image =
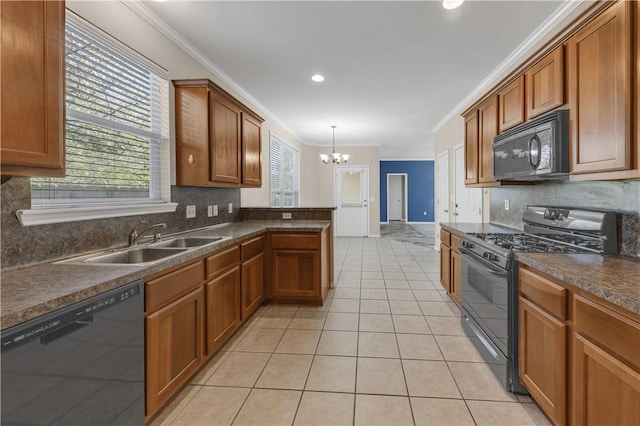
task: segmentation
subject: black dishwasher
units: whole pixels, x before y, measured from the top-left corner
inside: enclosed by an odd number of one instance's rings
[[[144,425],[144,312],[143,281],[136,281],[2,331],[1,336],[1,414],[0,421],[2,425]]]

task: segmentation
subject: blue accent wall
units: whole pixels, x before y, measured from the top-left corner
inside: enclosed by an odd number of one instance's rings
[[[387,222],[387,175],[390,173],[407,173],[408,197],[408,207],[407,218],[409,222],[434,222],[434,160],[428,161],[380,161],[380,222]]]

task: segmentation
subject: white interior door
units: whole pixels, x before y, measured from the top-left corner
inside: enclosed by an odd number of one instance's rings
[[[405,205],[405,175],[398,175],[388,174],[388,193],[387,197],[388,203],[388,220],[406,220]]]
[[[446,151],[437,156],[436,162],[437,172],[437,176],[436,209],[436,225],[435,240],[436,248],[439,248],[440,244],[439,222],[450,222],[449,211],[450,205],[449,172],[449,151]]]
[[[369,225],[368,190],[368,167],[363,166],[361,167],[336,167],[336,203],[337,207],[336,216],[336,232],[337,236],[346,236],[351,237],[368,236]]]
[[[455,223],[482,223],[482,188],[466,188],[464,184],[465,169],[464,168],[464,146],[461,145],[454,148],[455,154],[455,168],[454,172],[455,178],[455,209],[453,214]]]

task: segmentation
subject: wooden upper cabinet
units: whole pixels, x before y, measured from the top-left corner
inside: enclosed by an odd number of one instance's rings
[[[65,176],[64,108],[65,44],[65,1],[1,1],[0,6],[0,87],[2,95],[0,99],[1,123],[1,173],[5,175],[26,176]]]
[[[262,183],[261,152],[261,122],[250,114],[243,112],[242,115],[242,184],[245,186],[253,186],[260,187]]]
[[[478,123],[478,111],[474,109],[464,116],[465,122],[464,156],[465,160],[465,185],[478,183],[479,176],[478,175],[479,126]]]
[[[499,102],[499,128],[500,134],[506,130],[522,123],[525,121],[524,84],[524,75],[522,75],[498,92]]]
[[[494,138],[498,133],[498,97],[492,96],[480,105],[478,108],[479,119],[478,162],[479,167],[478,172],[478,183],[494,182],[493,175],[493,151],[492,147]]]
[[[211,128],[209,157],[210,165],[210,181],[225,184],[240,184],[241,180],[241,114],[240,107],[234,102],[221,94],[210,91],[210,130]]]
[[[182,186],[211,186],[234,187],[244,186],[261,187],[261,127],[262,119],[209,80],[199,80],[174,80],[176,125],[176,184]]]
[[[548,54],[526,71],[525,76],[526,92],[525,96],[526,104],[526,114],[527,120],[534,118],[544,113],[552,110],[564,104],[564,46],[561,45],[552,52]]]
[[[570,38],[567,43],[569,86],[570,121],[571,125],[570,170],[571,175],[584,174],[594,174],[589,178],[626,178],[624,174],[606,176],[596,174],[600,172],[627,171],[633,167],[631,148],[632,138],[631,130],[632,73],[632,11],[636,2],[620,1],[605,11]]]

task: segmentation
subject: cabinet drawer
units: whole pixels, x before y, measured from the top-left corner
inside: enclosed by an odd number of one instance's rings
[[[440,239],[441,243],[448,247],[451,245],[451,235],[449,232],[442,229],[440,231]]]
[[[639,369],[640,366],[640,324],[622,315],[581,296],[575,294],[574,301],[574,324],[576,332],[597,343],[608,351],[619,356]]]
[[[227,249],[217,252],[206,259],[207,271],[207,279],[210,279],[225,272],[239,263],[240,259],[240,249],[237,245]]]
[[[458,249],[460,245],[461,240],[458,236],[451,234],[450,233],[451,243],[451,250],[454,251],[458,252]]]
[[[242,262],[247,261],[264,251],[264,237],[261,237],[250,240],[241,244],[241,258]]]
[[[271,237],[271,244],[273,249],[307,249],[318,250],[320,247],[320,233],[290,234],[284,234],[274,233]]]
[[[203,280],[203,266],[202,261],[185,266],[158,278],[153,279],[145,283],[145,311],[149,313],[153,312],[159,308],[173,301],[192,290],[201,284]]]
[[[565,288],[527,269],[520,268],[519,273],[519,277],[520,293],[532,302],[558,318],[563,320],[567,320],[567,298],[568,290]]]

